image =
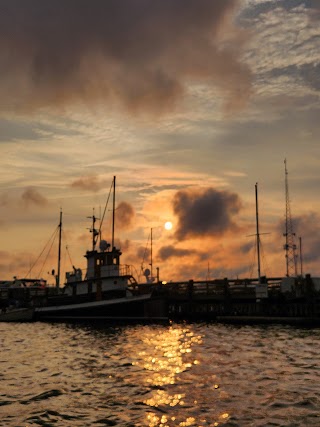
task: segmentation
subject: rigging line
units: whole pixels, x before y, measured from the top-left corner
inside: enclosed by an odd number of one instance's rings
[[[66,251],[64,251],[64,253],[62,262],[62,266],[61,270],[65,272],[66,268],[66,264],[67,250],[67,245],[66,247]]]
[[[107,200],[100,223],[100,226],[98,232],[99,230],[100,239],[101,241],[101,230],[105,215],[109,201],[111,193],[113,186],[113,180],[112,183],[110,187],[109,194]]]
[[[70,263],[71,267],[74,268],[74,265],[72,261],[71,256],[70,254],[68,244],[66,247],[66,258],[68,254],[68,256]]]
[[[63,237],[63,241],[65,241],[66,243],[66,247],[65,245],[66,250],[65,259],[68,254],[68,257],[70,261],[72,268],[73,266],[73,265],[69,250],[68,242],[67,242],[66,235],[63,229],[62,231]],[[66,262],[66,261],[67,260],[63,261]]]
[[[68,246],[67,244],[66,248],[66,252],[68,256],[71,266],[73,267],[73,263],[71,258]]]
[[[135,266],[133,265],[131,266],[134,271],[136,274],[138,281],[139,284],[140,280],[140,276]]]
[[[37,278],[41,278],[40,277],[43,271],[45,264],[46,263],[50,253],[53,245],[55,241],[56,237],[56,234],[55,237],[52,241],[51,245],[49,249],[42,265],[42,267],[39,273]]]
[[[51,236],[43,249],[38,257],[30,268],[28,272],[25,277],[27,278],[38,261],[40,259],[46,248],[50,242],[54,237],[56,233],[57,233],[59,229],[59,225],[58,225],[54,232]]]
[[[266,276],[270,276],[271,277],[270,273],[270,269],[266,258],[265,255],[263,246],[261,242],[260,241],[261,249],[262,257],[265,267],[265,274]]]
[[[146,255],[147,250],[150,237],[151,237],[150,233],[149,232],[147,243],[144,251],[143,258],[141,265],[141,271],[143,271],[143,266],[145,261]]]

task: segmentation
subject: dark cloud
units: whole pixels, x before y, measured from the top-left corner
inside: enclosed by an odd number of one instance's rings
[[[117,206],[116,213],[116,226],[122,229],[127,229],[131,227],[133,223],[133,221],[135,217],[135,211],[131,204],[130,204],[126,202],[122,202]]]
[[[35,189],[33,188],[27,188],[23,193],[21,197],[23,201],[23,203],[27,206],[31,205],[35,205],[39,207],[43,207],[47,205],[48,204],[48,200],[43,196]]]
[[[183,95],[188,81],[198,80],[215,85],[225,91],[229,108],[237,107],[246,101],[251,91],[251,72],[239,59],[244,38],[240,29],[229,31],[228,38],[221,39],[222,29],[230,29],[239,0],[79,0],[58,1],[40,0],[0,0],[0,48],[1,54],[0,69],[1,75],[0,92],[2,109],[35,109],[39,107],[56,105],[60,106],[75,101],[110,101],[123,106],[130,110],[149,109],[160,111],[171,107],[179,96]]]
[[[300,264],[299,251],[299,237],[301,237],[302,247],[302,253],[303,263],[307,272],[308,272],[315,262],[318,271],[318,265],[320,258],[320,215],[315,212],[310,212],[310,213],[298,216],[294,216],[292,219],[292,229],[294,233],[293,240],[297,248],[296,255],[298,256]],[[279,235],[283,236],[285,229],[285,221],[278,222],[277,227],[278,236]]]
[[[261,14],[265,14],[270,12],[276,8],[282,8],[287,11],[290,11],[296,8],[303,7],[311,11],[309,13],[315,13],[320,8],[319,4],[319,0],[280,0],[268,1],[270,0],[263,2],[251,3],[249,7],[245,9],[241,15],[244,18],[249,18],[256,17]]]
[[[311,213],[296,217],[293,223],[294,230],[296,233],[296,240],[297,248],[299,245],[298,236],[301,236],[302,242],[302,252],[303,260],[307,263],[317,261],[319,261],[320,257],[320,215],[312,211]]]
[[[142,264],[149,262],[151,255],[151,253],[150,248],[141,246],[140,245],[137,249],[136,253],[136,257],[140,260],[141,260]]]
[[[158,251],[158,255],[161,260],[161,261],[165,261],[170,258],[173,257],[183,257],[192,255],[196,252],[195,251],[187,249],[183,249],[177,248],[174,246],[170,245],[168,246],[164,246]]]
[[[85,176],[87,177],[83,177],[76,180],[71,183],[71,187],[76,188],[81,190],[97,192],[101,189],[106,187],[106,182],[104,181],[99,180],[97,176]]]
[[[249,243],[246,243],[240,246],[239,249],[242,254],[247,254],[253,249],[254,245],[255,244],[251,242],[247,242]]]
[[[128,252],[130,248],[132,244],[132,242],[128,239],[122,240],[118,238],[115,238],[115,245],[116,247],[122,249],[120,250],[126,253]]]
[[[173,206],[174,212],[178,219],[177,231],[174,236],[179,240],[183,240],[188,238],[215,235],[220,235],[231,229],[233,230],[237,227],[233,221],[233,216],[237,214],[241,207],[240,199],[237,194],[226,191],[220,191],[212,188],[201,190],[190,190],[177,192],[173,201]]]
[[[266,74],[266,78],[276,78],[280,76],[290,76],[294,78],[304,82],[304,84],[317,91],[320,91],[320,64],[314,63],[309,63],[307,64],[302,64],[298,66],[296,65],[291,65],[286,67],[280,68],[274,68],[271,72]]]

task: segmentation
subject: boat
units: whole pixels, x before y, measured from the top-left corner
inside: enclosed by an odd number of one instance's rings
[[[2,309],[0,313],[0,322],[21,322],[32,321],[34,317],[34,309],[32,308],[24,307],[26,308],[22,308]]]
[[[0,322],[29,321],[33,320],[34,316],[34,307],[41,304],[48,291],[47,285],[45,280],[41,279],[23,278],[19,279],[15,276],[14,280],[6,281],[0,281]]]
[[[86,252],[87,267],[85,271],[79,268],[73,267],[73,271],[66,273],[66,281],[64,287],[60,288],[60,266],[61,244],[62,215],[60,211],[58,269],[57,280],[55,293],[47,294],[34,310],[34,320],[67,321],[98,320],[107,321],[122,320],[126,321],[163,320],[167,319],[165,304],[161,297],[156,295],[152,287],[139,286],[133,275],[131,266],[121,264],[120,260],[122,253],[120,249],[115,247],[114,240],[115,206],[115,191],[116,177],[114,177],[112,185],[113,191],[112,241],[109,243],[101,238],[101,225],[97,231],[96,226],[97,219],[94,214],[89,218],[93,220],[90,231],[92,235],[92,248]]]

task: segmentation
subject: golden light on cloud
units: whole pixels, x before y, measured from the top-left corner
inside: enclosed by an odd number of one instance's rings
[[[168,221],[167,221],[164,226],[166,230],[171,230],[173,226],[172,222]]]

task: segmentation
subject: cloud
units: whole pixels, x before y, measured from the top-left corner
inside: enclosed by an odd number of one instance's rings
[[[320,69],[320,64],[310,63],[306,63],[299,66],[296,64],[281,68],[274,68],[270,73],[270,78],[278,78],[284,75],[288,77],[292,77],[294,80],[304,82],[304,84],[308,86],[316,91],[320,91],[320,81],[319,77]]]
[[[31,205],[35,205],[39,207],[43,207],[47,205],[48,204],[48,200],[43,196],[35,189],[33,188],[27,188],[23,193],[21,197],[23,201],[23,203],[27,206]]]
[[[254,243],[253,242],[250,242],[243,244],[239,247],[239,251],[243,254],[247,254],[251,251],[254,246]]]
[[[303,260],[307,263],[316,261],[319,262],[320,256],[320,215],[314,212],[310,212],[310,213],[299,216],[294,219],[293,223],[294,231],[296,231],[296,235],[301,237],[302,240]],[[298,247],[298,238],[296,236],[296,242]]]
[[[317,274],[319,269],[318,267],[320,258],[320,215],[313,211],[309,211],[311,212],[294,216],[292,219],[292,227],[294,235],[293,238],[293,243],[296,245],[297,267],[300,273],[300,262],[299,237],[301,237],[302,245],[302,253],[303,265],[305,272],[309,272]],[[280,221],[276,226],[276,234],[282,236],[285,230],[285,226],[284,221]]]
[[[183,249],[174,247],[176,246],[168,245],[169,246],[164,246],[158,251],[158,255],[161,260],[161,261],[165,261],[172,257],[183,257],[192,255],[196,252],[195,251],[188,249]]]
[[[149,248],[141,246],[137,247],[135,255],[136,255],[136,257],[142,264],[147,263],[150,258],[151,253],[150,248]]]
[[[77,179],[71,183],[71,187],[74,188],[87,191],[91,191],[96,192],[103,188],[105,188],[107,182],[99,180],[97,176],[87,176]]]
[[[237,228],[233,220],[233,216],[239,212],[241,207],[241,203],[238,195],[227,191],[220,191],[213,188],[208,188],[203,190],[192,190],[180,191],[175,194],[173,202],[173,206],[174,212],[178,219],[177,231],[175,232],[175,236],[179,241],[187,239],[191,237],[202,237],[210,235],[219,236],[229,230],[233,230]]]
[[[0,31],[1,60],[0,65],[1,78],[0,91],[2,108],[32,110],[42,107],[66,105],[78,101],[90,102],[107,101],[123,106],[130,111],[145,110],[163,111],[173,106],[178,98],[184,95],[189,81],[199,81],[212,84],[224,90],[229,108],[237,107],[246,101],[251,91],[251,76],[249,68],[241,63],[240,56],[244,38],[242,29],[234,27],[233,19],[240,0],[110,0],[105,2],[98,0],[71,0],[67,2],[31,0],[24,2],[9,0],[1,0]]]
[[[121,229],[127,229],[131,227],[132,226],[135,215],[135,211],[131,204],[130,204],[126,202],[120,202],[116,210],[116,226],[120,228]]]

